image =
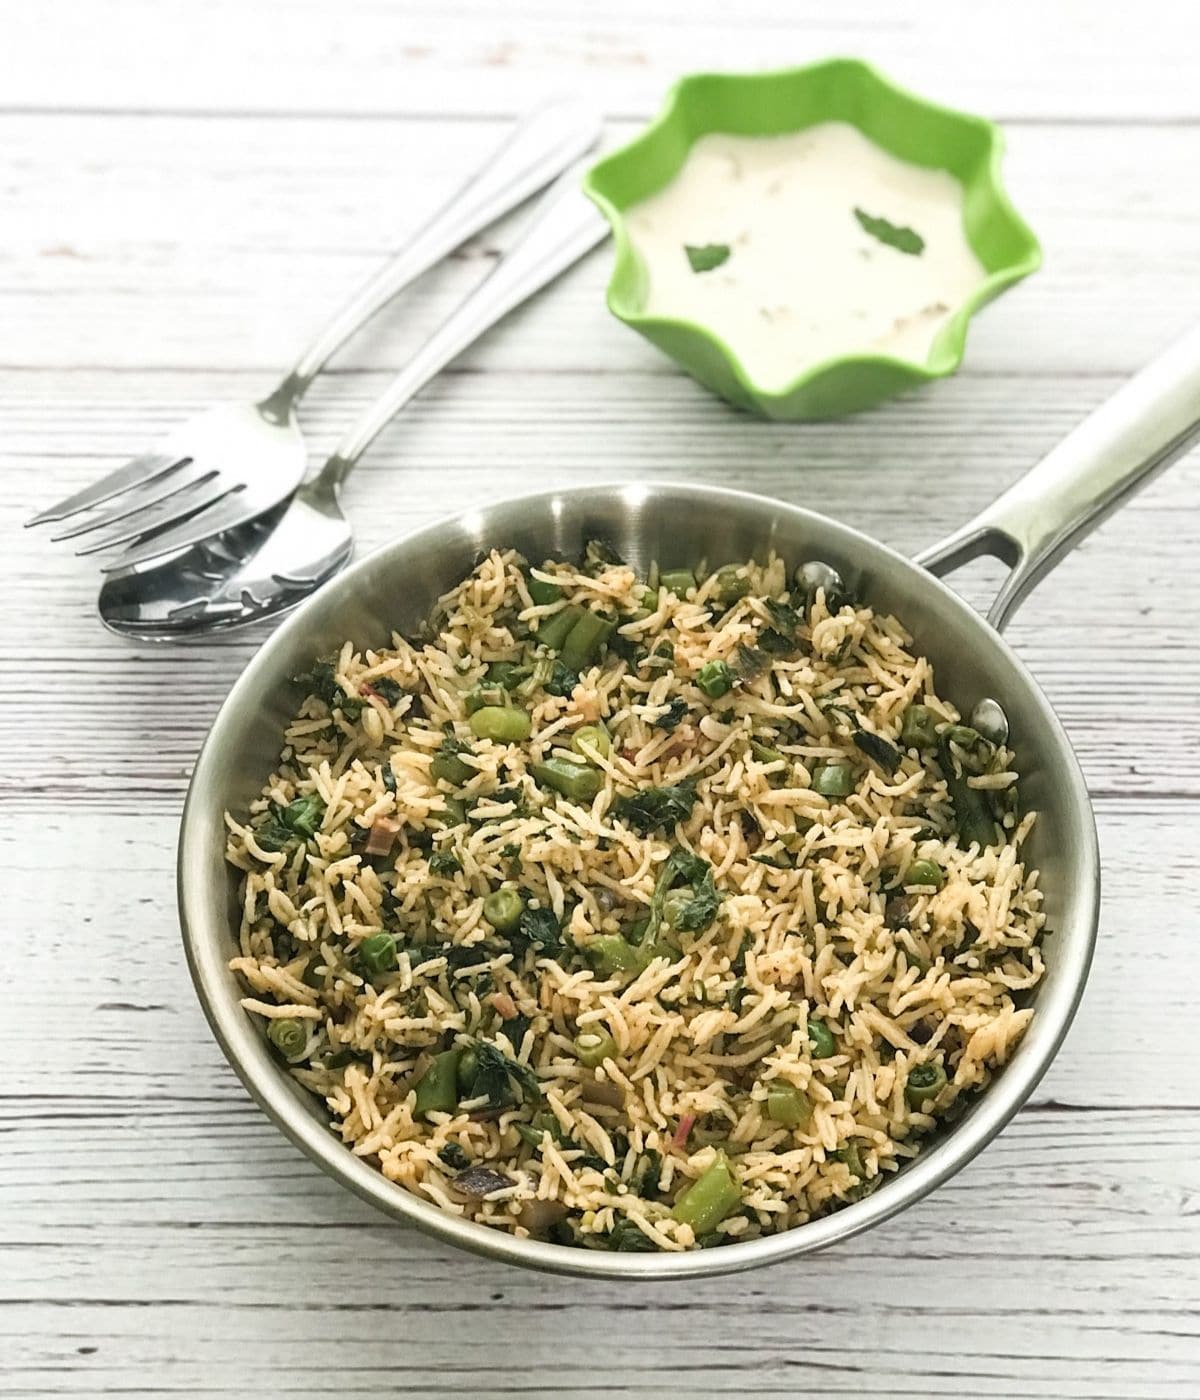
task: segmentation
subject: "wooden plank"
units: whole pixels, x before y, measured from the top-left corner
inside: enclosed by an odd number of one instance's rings
[[[257,369],[280,374],[325,317],[449,196],[501,136],[502,121],[233,120],[0,116],[0,366]],[[1133,370],[1189,324],[1200,259],[1194,232],[1200,216],[1200,189],[1176,173],[1200,166],[1200,127],[1086,128],[1058,124],[1013,129],[1005,168],[1009,189],[1045,244],[1046,266],[987,310],[973,327],[965,374],[1113,374]],[[602,299],[612,254],[603,249],[461,361],[475,370],[675,373],[668,362],[606,314]],[[346,368],[395,369],[478,279],[513,232],[513,221],[480,239],[411,290],[339,359]],[[614,142],[636,129],[626,121],[610,127]]]
[[[0,60],[0,87],[5,105],[42,111],[64,107],[216,112],[511,113],[538,90],[588,91],[614,113],[644,115],[656,108],[669,82],[685,71],[763,69],[847,52],[879,63],[897,80],[935,99],[1004,116],[1159,119],[1195,118],[1197,102],[1190,59],[1195,46],[1190,10],[1169,0],[1146,0],[1132,26],[1123,10],[1066,0],[1052,6],[1012,0],[1001,11],[965,10],[948,0],[932,0],[917,13],[877,0],[841,7],[797,0],[782,9],[770,0],[741,0],[736,15],[715,0],[605,0],[582,11],[547,0],[498,8],[484,0],[445,0],[436,7],[368,0],[334,10],[320,0],[276,0],[249,8],[232,0],[213,0],[201,8],[172,0],[47,0],[14,12]],[[62,62],[62,35],[88,63]]]
[[[833,424],[773,425],[733,413],[681,377],[493,374],[453,374],[436,383],[373,448],[347,489],[347,509],[361,531],[362,551],[473,501],[585,481],[653,478],[733,484],[827,511],[906,550],[918,549],[967,518],[1120,382],[1104,377],[1076,384],[1031,375],[1021,379],[962,379],[874,414]],[[0,790],[50,802],[125,793],[132,802],[177,801],[207,723],[257,642],[237,635],[180,651],[133,648],[104,633],[94,621],[95,567],[18,525],[36,501],[83,485],[168,424],[211,401],[251,393],[254,376],[9,373],[0,376],[0,468],[19,475],[26,493],[0,502],[14,563],[13,578],[0,601],[0,667],[9,677],[10,726],[0,733]],[[1190,517],[1200,474],[1200,457],[1192,456],[1131,502],[1041,586],[1012,625],[1009,635],[1062,715],[1096,793],[1200,793],[1200,662],[1188,621],[1200,604],[1194,535],[1175,524]],[[382,375],[355,376],[327,384],[306,415],[317,459],[384,383]],[[41,722],[46,694],[85,699],[102,744],[71,742]],[[1003,571],[992,565],[963,577],[966,596],[984,603]],[[29,632],[29,619],[44,616],[47,595],[55,597],[52,627]]]

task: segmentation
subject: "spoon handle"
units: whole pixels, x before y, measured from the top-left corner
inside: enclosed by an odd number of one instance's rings
[[[313,482],[301,488],[301,493],[321,494],[337,488],[378,433],[440,370],[511,311],[566,270],[608,234],[608,224],[580,189],[577,168],[562,176],[537,206],[524,233],[485,280],[463,301],[348,432]]]
[[[278,408],[296,403],[315,376],[345,340],[411,282],[468,239],[521,203],[587,152],[599,135],[600,121],[597,113],[573,100],[559,100],[544,104],[528,114],[448,203],[346,303],[293,367],[269,398]]]

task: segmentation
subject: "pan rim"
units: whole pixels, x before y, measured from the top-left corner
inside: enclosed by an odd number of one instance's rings
[[[731,487],[649,481],[596,483],[506,497],[405,532],[351,565],[284,620],[247,663],[225,697],[198,754],[183,809],[178,847],[177,892],[182,937],[190,975],[214,1037],[248,1092],[286,1137],[331,1177],[386,1214],[473,1253],[525,1267],[583,1277],[666,1279],[736,1272],[819,1250],[859,1234],[922,1199],[975,1158],[1012,1119],[1043,1078],[1070,1028],[1084,990],[1095,947],[1099,912],[1099,852],[1094,817],[1081,768],[1061,722],[1027,666],[1000,635],[944,581],[872,536],[805,507]],[[360,579],[420,544],[476,529],[487,516],[509,511],[549,521],[564,499],[610,503],[616,495],[631,511],[650,502],[705,501],[753,518],[768,511],[916,577],[920,586],[942,595],[968,635],[973,627],[1020,678],[1065,766],[1072,828],[1063,834],[1073,853],[1071,928],[1064,965],[1054,986],[1038,996],[1036,1017],[1015,1056],[962,1121],[937,1135],[910,1164],[866,1198],[792,1230],[711,1250],[650,1254],[621,1254],[560,1246],[515,1236],[448,1215],[358,1159],[310,1113],[298,1110],[295,1086],[272,1058],[240,1004],[225,964],[232,934],[224,908],[214,908],[203,873],[212,854],[209,842],[224,809],[219,756],[239,724],[240,709],[262,684],[279,684],[277,660],[308,625],[310,616],[336,607]]]

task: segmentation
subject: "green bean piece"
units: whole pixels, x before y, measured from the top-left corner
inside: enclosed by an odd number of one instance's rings
[[[843,763],[828,763],[818,767],[812,775],[813,790],[821,795],[828,797],[848,797],[855,789],[850,765]]]
[[[527,579],[527,588],[532,602],[538,606],[544,606],[559,601],[563,596],[563,589],[557,584],[530,576]]]
[[[640,971],[642,967],[642,949],[634,947],[619,935],[601,935],[592,939],[583,950],[594,970],[604,976],[611,976],[620,972]]]
[[[266,1033],[269,1041],[285,1058],[292,1059],[300,1055],[306,1046],[308,1039],[308,1032],[305,1026],[300,1020],[288,1017],[270,1020]]]
[[[485,919],[499,932],[509,932],[516,928],[520,920],[524,907],[523,899],[517,890],[510,888],[502,888],[492,892],[485,898],[482,911]]]
[[[457,1071],[462,1052],[455,1047],[434,1056],[427,1070],[416,1086],[416,1100],[414,1112],[417,1117],[424,1117],[433,1112],[453,1112],[457,1102]]]
[[[548,758],[542,762],[530,764],[530,771],[538,782],[577,802],[590,802],[600,790],[603,784],[602,775],[594,768],[584,763],[561,758]]]
[[[732,689],[735,678],[733,671],[724,661],[719,660],[705,663],[697,674],[696,683],[705,695],[713,699],[722,697]]]
[[[611,751],[611,739],[602,727],[594,725],[587,725],[582,727],[573,734],[571,744],[573,750],[585,758],[591,757],[589,750],[603,758],[607,758]]]
[[[901,724],[900,739],[903,746],[909,748],[925,748],[934,746],[937,741],[936,716],[932,710],[921,704],[913,703],[905,712]]]
[[[905,1089],[905,1096],[909,1104],[915,1108],[920,1108],[930,1100],[936,1098],[947,1083],[946,1071],[941,1065],[934,1063],[927,1063],[914,1067],[909,1073]]]
[[[691,1226],[697,1236],[711,1231],[741,1203],[741,1191],[723,1151],[719,1151],[713,1163],[677,1199],[671,1213],[674,1220]]]
[[[941,889],[944,883],[944,875],[942,869],[936,862],[926,859],[919,859],[910,864],[904,876],[904,883],[905,887],[920,886]]]
[[[570,604],[541,622],[537,635],[537,641],[551,650],[560,650],[574,627],[584,615],[584,608],[576,604]]]
[[[660,577],[660,586],[679,597],[684,597],[689,589],[695,588],[696,584],[694,573],[689,569],[664,571]]]
[[[811,1051],[811,1058],[815,1060],[828,1058],[834,1055],[836,1051],[835,1037],[823,1021],[810,1018],[807,1022],[807,1033]]]
[[[657,587],[643,589],[639,596],[641,607],[647,611],[647,615],[657,610],[659,599],[659,589]]]
[[[569,669],[579,672],[594,661],[615,629],[614,623],[594,612],[586,611],[575,624],[560,648],[560,659]]]
[[[444,780],[456,786],[466,782],[475,774],[476,769],[466,763],[453,752],[442,750],[434,755],[430,767],[431,777],[435,780]]]
[[[786,1081],[775,1080],[768,1085],[767,1108],[768,1119],[790,1127],[803,1127],[810,1121],[814,1107],[805,1091]]]
[[[455,1070],[455,1079],[458,1095],[465,1097],[470,1091],[475,1082],[479,1067],[479,1061],[477,1052],[473,1047],[469,1046],[461,1050]]]
[[[608,1059],[615,1058],[617,1051],[616,1040],[607,1032],[594,1029],[589,1027],[575,1036],[574,1047],[580,1063],[588,1068],[595,1068]]]
[[[720,604],[728,606],[750,593],[750,581],[738,573],[740,565],[730,564],[717,570],[715,576],[717,582],[713,595]]]
[[[531,667],[516,662],[499,661],[488,664],[486,676],[488,683],[511,692],[525,679],[531,674]]]
[[[485,707],[504,707],[509,703],[506,689],[499,685],[479,685],[469,690],[464,698],[464,704],[467,715],[470,716]]]
[[[956,824],[963,849],[968,849],[972,844],[978,845],[981,851],[989,847],[995,840],[995,826],[984,793],[969,786],[966,774],[956,772],[954,757],[950,750],[950,742],[955,730],[943,732],[939,739],[939,757],[953,804]],[[975,731],[968,729],[967,733],[974,735]]]
[[[528,738],[531,731],[531,721],[527,712],[518,708],[486,705],[471,715],[470,724],[473,733],[478,737],[502,743],[516,743]]]
[[[366,938],[359,947],[359,956],[364,970],[372,977],[385,975],[396,970],[398,963],[395,938],[384,931]]]

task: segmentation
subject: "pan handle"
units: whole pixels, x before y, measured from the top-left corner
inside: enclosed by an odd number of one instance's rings
[[[1000,631],[1032,588],[1090,532],[1152,478],[1184,454],[1200,435],[1200,331],[1198,327],[1176,342],[1085,419],[1023,477],[959,530],[917,555],[915,560],[939,577],[986,553],[1003,560],[1011,570],[988,612],[988,621]]]

